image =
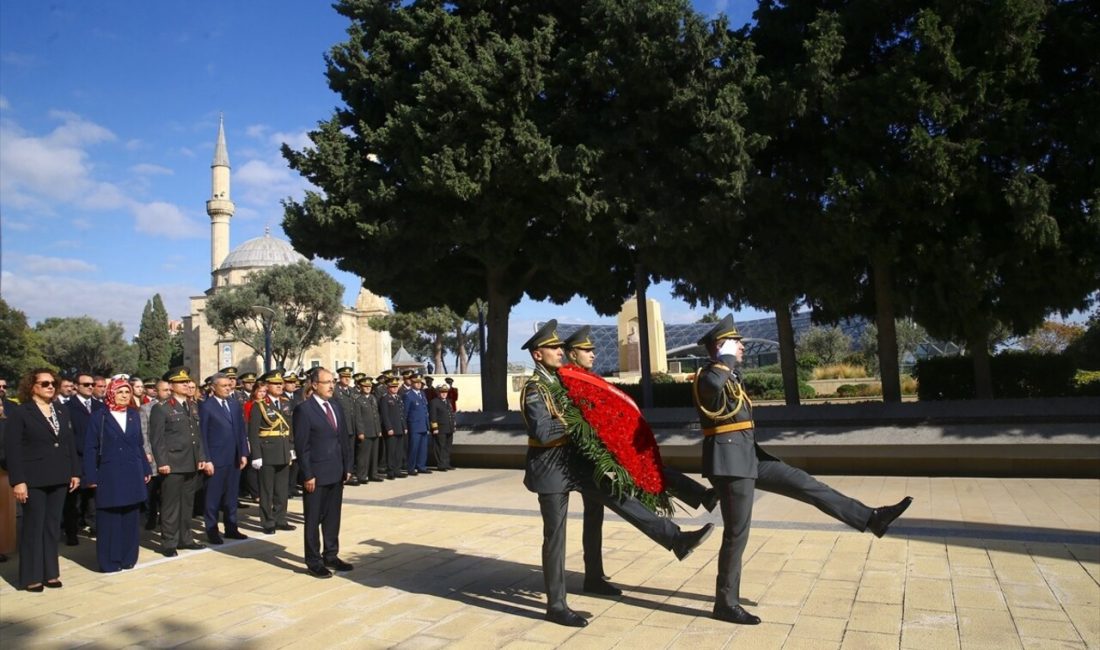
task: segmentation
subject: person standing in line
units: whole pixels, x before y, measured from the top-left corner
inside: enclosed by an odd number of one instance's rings
[[[333,373],[322,367],[315,367],[310,374],[311,397],[295,407],[292,419],[292,428],[303,488],[305,562],[309,573],[318,578],[331,578],[331,570],[350,571],[354,566],[338,558],[343,486],[352,473],[352,451],[350,447],[349,422],[341,407],[333,398],[335,382]]]
[[[563,419],[565,404],[560,403],[554,393],[561,384],[557,372],[563,361],[563,341],[558,337],[556,320],[549,320],[521,347],[529,351],[536,369],[521,391],[521,412],[529,435],[524,484],[529,491],[537,493],[543,524],[542,567],[548,602],[546,620],[567,626],[584,627],[588,621],[566,605],[565,574],[565,547],[569,492],[576,491],[589,495],[682,560],[692,553],[711,533],[713,525],[708,523],[698,530],[686,533],[670,520],[656,515],[631,496],[613,498],[604,482],[597,484],[593,478],[594,468],[575,450]],[[585,566],[585,591],[617,596],[622,592],[602,578],[602,566]],[[593,556],[585,555],[590,562]]]
[[[427,468],[427,456],[429,432],[428,403],[422,389],[422,378],[416,374],[412,379],[412,388],[405,393],[404,402],[407,431],[409,438],[409,454],[407,466],[408,473],[412,476],[432,473]]]
[[[97,561],[101,572],[113,572],[133,568],[137,561],[140,537],[140,507],[147,497],[146,485],[151,477],[151,468],[145,454],[139,410],[134,405],[132,387],[125,379],[117,378],[109,383],[105,397],[106,408],[99,411],[92,417],[87,434],[84,458],[84,480],[97,489],[96,540]]]
[[[388,473],[387,479],[403,478],[407,475],[404,469],[405,447],[406,434],[407,430],[404,403],[399,394],[401,382],[396,376],[388,378],[387,385],[387,393],[380,402],[380,417],[384,434]]]
[[[206,483],[204,518],[207,540],[215,545],[225,543],[218,529],[219,512],[223,514],[225,530],[224,538],[243,539],[247,538],[238,528],[238,498],[240,483],[240,473],[248,461],[249,451],[242,406],[231,395],[234,388],[234,381],[225,375],[219,373],[213,376],[213,395],[199,406],[200,426],[204,449],[209,463],[213,464],[213,470]]]
[[[166,557],[178,556],[178,549],[197,550],[206,546],[194,541],[190,525],[200,473],[210,476],[214,469],[213,463],[208,463],[203,445],[197,409],[191,398],[196,391],[187,367],[179,366],[167,372],[161,379],[170,384],[171,397],[154,406],[150,413],[149,430],[155,465],[162,480],[161,493],[161,514],[162,554]]]
[[[260,495],[260,521],[263,532],[269,535],[274,534],[276,530],[296,530],[287,520],[287,507],[289,487],[288,477],[293,451],[293,441],[290,421],[292,416],[289,402],[283,398],[284,377],[282,369],[278,368],[262,375],[259,381],[267,385],[267,396],[253,404],[249,418],[249,436],[252,468],[258,472]]]
[[[154,461],[151,442],[149,436],[149,418],[154,406],[167,400],[171,394],[170,384],[162,379],[146,382],[146,385],[154,387],[149,401],[142,405],[139,410],[144,441],[144,448],[149,464],[154,467]],[[162,479],[156,471],[147,485],[146,516],[145,530],[155,530],[158,525],[160,506],[160,490]]]
[[[379,444],[382,428],[378,402],[373,393],[373,378],[364,374],[358,381],[359,392],[353,400],[356,410],[355,424],[356,428],[356,471],[360,483],[383,480],[379,470],[378,460],[380,448]]]
[[[73,430],[79,466],[83,470],[83,456],[85,448],[85,437],[88,424],[93,414],[104,407],[103,403],[94,397],[96,378],[89,373],[79,373],[76,377],[76,393],[66,405]],[[79,542],[77,534],[83,529],[90,538],[96,534],[93,525],[95,508],[94,490],[82,488],[68,494],[65,499],[63,523],[67,546],[76,546]]]
[[[693,395],[704,438],[702,449],[703,475],[708,478],[718,491],[723,524],[722,542],[719,552],[713,618],[736,624],[757,625],[762,619],[744,610],[740,602],[740,581],[743,555],[749,536],[755,489],[777,493],[817,507],[821,511],[859,531],[868,530],[881,538],[892,522],[906,510],[913,499],[907,496],[897,504],[873,509],[829,487],[802,470],[789,466],[766,452],[756,443],[751,401],[742,387],[739,369],[745,347],[731,315],[727,315],[697,342],[708,350],[710,361],[697,375],[693,387]]]
[[[5,455],[8,469],[8,480],[16,501],[23,506],[23,521],[19,547],[20,559],[18,585],[29,592],[41,592],[45,588],[62,588],[58,557],[62,513],[67,493],[73,493],[80,485],[79,457],[76,452],[74,435],[67,410],[54,404],[58,376],[48,369],[35,369],[26,374],[21,381],[18,391],[19,405],[9,407],[4,434]]]
[[[444,383],[437,388],[437,395],[431,402],[429,406],[429,415],[431,430],[438,470],[447,471],[454,469],[451,464],[451,451],[456,424],[455,413],[452,409],[448,399],[449,385]]]

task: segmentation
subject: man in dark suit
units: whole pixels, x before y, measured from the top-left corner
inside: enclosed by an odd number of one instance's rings
[[[106,407],[103,402],[94,398],[93,393],[95,378],[89,373],[79,373],[76,379],[76,394],[66,404],[73,430],[79,466],[82,470],[86,430],[92,414]],[[78,544],[77,534],[82,528],[91,536],[95,535],[93,523],[95,519],[95,489],[82,487],[66,494],[63,516],[63,525],[67,545],[74,546]]]
[[[157,472],[162,477],[161,494],[161,510],[162,554],[168,557],[177,556],[177,549],[202,549],[204,545],[193,540],[189,524],[193,510],[199,471],[209,476],[215,467],[207,462],[199,422],[199,415],[190,398],[194,394],[193,382],[186,367],[177,367],[165,374],[162,379],[170,384],[171,396],[153,407],[149,416],[149,436]]]
[[[711,533],[712,523],[686,534],[669,519],[657,516],[633,497],[613,498],[605,485],[597,485],[593,480],[593,467],[574,448],[562,416],[570,398],[564,394],[557,373],[563,362],[563,341],[557,336],[555,320],[550,320],[522,346],[529,351],[537,367],[521,391],[521,410],[529,436],[524,482],[528,490],[537,493],[543,523],[542,565],[548,601],[546,620],[567,626],[584,627],[588,621],[567,606],[565,586],[565,545],[569,492],[578,491],[613,511],[663,547],[674,552],[679,560],[686,558]],[[600,571],[586,567],[585,591],[609,595],[620,593],[618,589],[606,582]]]
[[[321,367],[311,369],[309,380],[313,395],[294,408],[292,423],[294,442],[303,488],[305,562],[309,573],[322,579],[332,576],[330,569],[344,571],[352,570],[352,565],[338,558],[343,484],[351,476],[353,461],[350,440],[350,424],[346,415],[333,397],[335,382],[333,373]],[[322,549],[318,526],[322,531],[324,544]]]
[[[738,369],[744,353],[744,345],[731,315],[727,315],[698,341],[709,353],[711,360],[697,375],[693,392],[704,438],[702,456],[703,475],[710,480],[718,492],[724,527],[719,557],[713,618],[737,624],[756,625],[761,620],[741,607],[739,597],[742,558],[748,539],[755,488],[783,495],[813,505],[823,512],[859,531],[869,530],[880,538],[893,521],[902,514],[912,501],[910,496],[894,505],[874,509],[840,493],[801,470],[790,466],[761,449],[755,441],[751,402],[743,389]]]
[[[208,461],[214,465],[213,473],[206,482],[204,516],[206,532],[209,543],[222,544],[223,540],[218,530],[218,511],[224,512],[225,538],[243,539],[247,536],[239,531],[237,514],[240,474],[248,461],[248,443],[241,404],[231,397],[235,381],[221,372],[212,377],[213,395],[200,405],[199,410],[203,443]]]

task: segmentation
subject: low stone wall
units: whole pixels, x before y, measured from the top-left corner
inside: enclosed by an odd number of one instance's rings
[[[1100,478],[1100,398],[1065,398],[1057,399],[920,402],[896,404],[875,403],[756,407],[757,440],[766,451],[810,472],[824,474],[1079,477]],[[460,413],[454,455],[459,465],[522,468],[527,438],[520,414],[511,412],[502,414]],[[660,443],[664,462],[687,471],[699,471],[702,438],[693,409],[651,409],[645,413]]]

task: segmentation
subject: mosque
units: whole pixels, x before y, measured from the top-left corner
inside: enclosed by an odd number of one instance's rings
[[[237,366],[240,372],[263,372],[263,357],[244,344],[216,332],[207,322],[204,314],[207,300],[215,292],[244,282],[251,272],[275,266],[292,264],[305,260],[288,242],[266,232],[263,236],[249,239],[230,251],[230,224],[235,208],[230,195],[230,166],[223,124],[220,122],[212,165],[212,195],[205,205],[211,221],[211,286],[201,295],[191,297],[189,314],[183,318],[184,364],[191,368],[193,376],[206,377],[227,366]],[[298,363],[287,362],[293,371],[322,365],[330,369],[346,366],[375,375],[391,367],[391,338],[388,332],[372,330],[368,323],[370,317],[391,314],[390,309],[382,298],[361,287],[354,306],[346,307],[341,318],[342,332],[337,338],[306,350]]]

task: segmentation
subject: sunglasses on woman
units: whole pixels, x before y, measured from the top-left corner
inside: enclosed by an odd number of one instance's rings
[[[44,388],[55,387],[57,382],[50,380],[45,380],[37,382],[37,386]]]

